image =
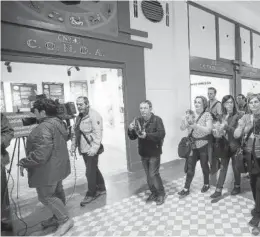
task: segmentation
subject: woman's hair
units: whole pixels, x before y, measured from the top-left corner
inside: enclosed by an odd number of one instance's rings
[[[194,104],[197,98],[200,98],[202,101],[203,107],[203,111],[205,111],[208,105],[208,102],[206,97],[202,96],[196,96],[194,100]]]
[[[250,94],[248,97],[248,104],[253,98],[257,98],[260,102],[260,93],[256,94]]]
[[[227,114],[227,111],[224,105],[229,99],[232,99],[233,103],[233,115],[237,113],[236,101],[235,100],[233,96],[231,95],[227,95],[223,97],[222,100],[221,104],[222,112],[223,114]]]

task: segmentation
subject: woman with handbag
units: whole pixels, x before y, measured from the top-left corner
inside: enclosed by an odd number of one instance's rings
[[[178,193],[181,197],[187,196],[189,193],[190,186],[194,176],[197,160],[200,160],[201,166],[203,173],[204,180],[204,184],[201,190],[203,193],[208,191],[210,187],[209,184],[209,176],[208,153],[208,136],[212,130],[212,117],[210,113],[205,111],[207,104],[207,99],[203,96],[197,96],[194,101],[195,109],[195,118],[193,121],[189,119],[189,116],[186,116],[183,120],[181,126],[181,130],[188,130],[189,135],[193,141],[193,148],[189,157],[187,157],[185,166],[187,171],[185,185],[183,190]]]
[[[222,122],[213,125],[213,135],[218,142],[220,152],[216,152],[220,158],[221,162],[221,166],[216,188],[215,192],[209,197],[213,198],[217,198],[221,196],[223,187],[225,181],[229,163],[230,159],[232,159],[232,165],[234,177],[235,181],[234,188],[231,193],[231,195],[235,195],[240,193],[240,189],[241,175],[236,167],[235,160],[235,154],[237,150],[240,146],[240,140],[234,138],[234,132],[238,124],[238,121],[244,114],[237,111],[236,104],[233,96],[227,95],[223,97],[221,105],[222,109],[222,115],[220,121]]]
[[[245,140],[244,156],[247,164],[247,168],[250,175],[250,183],[253,196],[255,203],[255,207],[251,213],[253,217],[252,218],[249,223],[250,226],[255,227],[259,226],[260,218],[260,94],[254,94],[249,97],[248,102],[249,108],[252,114],[245,114],[238,122],[238,126],[234,133],[234,137],[237,138],[244,136],[246,137]]]

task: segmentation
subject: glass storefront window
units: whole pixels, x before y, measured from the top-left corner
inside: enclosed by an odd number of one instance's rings
[[[246,96],[248,92],[255,93],[260,93],[260,81],[247,79],[243,79],[241,80],[242,94]]]
[[[195,97],[200,95],[204,96],[208,98],[207,94],[208,90],[209,87],[213,87],[216,88],[217,92],[216,98],[220,101],[222,100],[223,96],[230,94],[230,79],[224,78],[211,77],[207,76],[195,75],[190,75],[191,96],[191,108],[194,109],[194,101]]]

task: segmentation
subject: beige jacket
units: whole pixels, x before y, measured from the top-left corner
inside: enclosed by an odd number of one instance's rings
[[[79,128],[83,132],[90,142],[90,146],[87,142],[83,135],[81,135],[80,140],[80,148],[79,148],[81,153],[87,153],[90,149],[94,150],[94,153],[97,153],[99,149],[100,145],[102,141],[103,129],[103,120],[101,116],[98,112],[91,108],[90,107],[88,115],[82,118]],[[74,126],[72,137],[72,150],[75,150],[77,147],[75,125]]]

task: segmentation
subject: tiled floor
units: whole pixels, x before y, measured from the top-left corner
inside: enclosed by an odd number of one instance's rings
[[[215,191],[213,185],[205,195],[200,192],[202,184],[201,169],[198,163],[195,177],[191,187],[191,194],[187,197],[183,199],[179,199],[177,192],[182,189],[184,183],[183,160],[176,160],[167,164],[163,164],[161,168],[161,173],[165,186],[167,194],[167,198],[165,204],[161,206],[157,206],[153,203],[149,204],[145,204],[146,192],[147,186],[143,170],[135,173],[123,173],[116,175],[105,175],[106,184],[108,192],[106,196],[102,196],[83,208],[79,206],[79,202],[83,197],[87,188],[84,173],[84,168],[76,166],[77,170],[77,184],[74,192],[67,205],[70,213],[75,221],[75,225],[67,234],[71,236],[109,236],[113,235],[132,236],[142,236],[147,235],[151,236],[160,235],[173,236],[201,235],[205,236],[226,235],[236,235],[238,236],[251,235],[250,230],[247,224],[250,219],[250,211],[253,206],[252,197],[249,186],[249,182],[247,178],[242,178],[242,193],[237,196],[229,196],[233,181],[232,173],[228,172],[224,193],[225,198],[216,203],[211,203],[210,194]],[[37,200],[35,191],[23,186],[20,190],[20,196],[18,201],[15,197],[16,193],[12,195],[16,202],[19,202],[20,211],[24,220],[29,227],[33,226],[35,227],[27,229],[26,235],[43,235],[50,234],[51,229],[46,232],[41,232],[41,228],[39,222],[49,217],[52,214],[42,206]],[[66,195],[70,197],[73,191],[74,181],[74,172],[65,182]],[[16,233],[24,228],[23,223],[13,214],[14,224]],[[25,233],[24,229],[20,234],[20,235]],[[213,178],[211,182],[215,182]]]

